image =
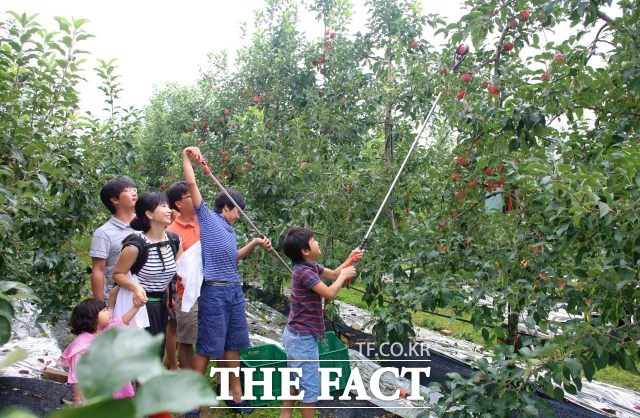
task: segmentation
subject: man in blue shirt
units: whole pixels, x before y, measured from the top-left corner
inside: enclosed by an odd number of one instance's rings
[[[245,258],[258,244],[270,250],[271,244],[267,238],[255,238],[238,250],[236,236],[233,226],[240,217],[240,211],[223,192],[216,198],[214,210],[210,209],[203,200],[196,182],[192,161],[201,162],[203,158],[198,147],[188,147],[183,150],[183,168],[184,176],[196,213],[200,227],[204,278],[199,301],[198,328],[194,369],[204,374],[209,359],[214,358],[223,362],[219,367],[232,368],[240,366],[239,350],[249,347],[249,337],[245,309],[246,305],[238,271],[238,260]],[[233,398],[228,404],[241,412],[252,412],[246,402],[241,400],[242,392],[239,375],[230,374],[230,394]],[[245,202],[240,194],[232,190],[227,190],[237,204],[244,210]]]

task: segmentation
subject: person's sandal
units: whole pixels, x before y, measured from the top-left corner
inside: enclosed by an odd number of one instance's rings
[[[229,407],[242,414],[248,414],[252,413],[254,409],[248,404],[246,400],[242,400],[241,402],[235,402],[231,400],[226,400],[225,402]]]
[[[200,409],[195,409],[185,413],[184,417],[187,418],[200,418]]]

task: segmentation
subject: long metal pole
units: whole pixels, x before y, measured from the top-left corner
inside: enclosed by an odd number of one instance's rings
[[[436,97],[432,106],[429,112],[405,157],[397,173],[372,222],[369,228],[359,246],[360,250],[364,248],[373,228],[377,221],[392,192],[406,165],[414,149],[422,135],[443,92],[440,92]]]
[[[257,234],[261,237],[266,237],[256,226],[227,191],[226,189],[212,173],[205,161],[201,161],[205,173],[209,175],[225,195],[232,203],[238,210],[243,217],[249,224],[256,234]],[[285,261],[275,249],[272,245],[271,250],[274,254],[287,269],[292,273],[291,267]]]
[[[439,92],[435,98],[431,108],[411,146],[392,183],[369,228],[366,233],[359,246],[360,249],[364,249],[371,232],[388,200],[406,164],[423,133],[443,92]],[[453,62],[450,68],[452,72],[457,69],[467,56],[468,46],[464,44],[460,44],[456,49],[453,55]]]

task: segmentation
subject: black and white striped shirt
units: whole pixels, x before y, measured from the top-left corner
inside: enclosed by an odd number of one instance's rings
[[[172,278],[176,274],[177,268],[172,249],[168,242],[163,247],[152,247],[148,249],[148,257],[146,263],[137,274],[140,284],[146,292],[154,292],[165,291]],[[151,243],[145,235],[141,234],[147,243]],[[165,234],[165,240],[168,241],[168,239]],[[161,259],[159,252],[163,255]]]

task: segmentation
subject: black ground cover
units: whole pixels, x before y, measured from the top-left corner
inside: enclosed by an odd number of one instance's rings
[[[382,367],[431,367],[430,377],[421,376],[421,384],[427,386],[433,382],[440,383],[444,389],[448,380],[447,374],[453,372],[465,377],[473,375],[473,369],[464,363],[434,351],[426,352],[415,347],[411,349],[406,343],[402,349],[392,350],[388,347],[381,352],[376,349],[373,336],[347,326],[339,321],[333,321],[325,319],[326,329],[347,338],[349,347],[360,352],[371,359],[376,359]],[[562,402],[551,399],[542,392],[536,393],[540,400],[540,406],[544,402],[548,402],[553,417],[562,418],[595,418],[604,416],[567,401]],[[289,303],[286,298],[266,294],[260,289],[251,288],[250,292],[254,292],[257,299],[288,316],[289,308]],[[338,417],[358,417],[381,416],[379,412],[372,415],[363,415],[364,411],[375,411],[367,409],[358,410],[354,409],[337,409],[331,410],[319,409],[320,415]],[[334,408],[342,406],[354,406],[355,400],[335,400],[319,403],[318,407],[330,406]],[[367,407],[373,407],[374,405],[366,401],[356,401]],[[403,354],[395,355],[391,352]]]

